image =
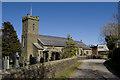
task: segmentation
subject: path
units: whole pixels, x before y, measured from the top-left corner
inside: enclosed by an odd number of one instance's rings
[[[83,62],[83,64],[78,67],[76,71],[73,72],[70,76],[70,78],[73,78],[87,80],[120,80],[119,78],[112,73],[105,67],[103,63],[106,61],[103,59],[89,59],[87,60],[79,60],[79,62]]]

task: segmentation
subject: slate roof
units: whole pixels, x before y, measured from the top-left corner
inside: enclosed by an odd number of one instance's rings
[[[62,47],[66,46],[65,42],[68,41],[67,38],[57,37],[53,36],[39,35],[39,40],[46,46],[54,46],[58,47],[56,46]],[[84,49],[88,50],[91,49],[91,48],[84,44],[84,43],[80,41],[76,41],[74,42],[78,44],[75,46],[77,46]]]
[[[81,41],[74,41],[76,42],[78,47],[83,48],[85,50],[90,50],[92,49]]]
[[[44,43],[44,45],[51,46],[62,46],[62,47],[66,46],[65,42],[68,41],[66,38],[64,38],[52,36],[39,35],[39,39],[43,42],[41,43]]]

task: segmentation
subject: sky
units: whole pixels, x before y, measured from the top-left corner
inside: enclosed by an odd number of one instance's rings
[[[82,40],[85,44],[90,45],[95,45],[100,44],[100,40],[99,42],[100,37],[101,27],[107,24],[107,22],[109,22],[113,20],[113,14],[117,14],[118,13],[117,4],[118,6],[117,2],[3,2],[2,5],[2,23],[8,21],[13,25],[17,33],[18,37],[20,40],[21,42],[22,28],[22,19],[23,15],[24,17],[31,12],[31,5],[32,7],[32,16],[37,17],[35,16],[39,16],[40,17],[39,26],[39,34],[42,35],[46,35],[62,37],[67,37],[67,34],[70,34],[73,39],[77,41],[81,41]]]

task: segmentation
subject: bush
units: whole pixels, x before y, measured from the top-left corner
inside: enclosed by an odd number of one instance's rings
[[[113,52],[113,56],[112,57],[114,61],[120,61],[120,48],[116,48]]]
[[[23,67],[23,63],[19,63],[20,67]]]
[[[115,48],[117,49],[114,49],[112,56],[113,57],[109,59],[105,62],[109,65],[107,66],[111,66],[109,67],[111,68],[116,72],[119,74],[120,74],[120,61],[119,63],[120,59],[120,48]]]
[[[108,58],[112,58],[113,54],[113,50],[110,50],[108,54]]]
[[[110,59],[106,61],[107,65],[117,73],[120,75],[120,65],[119,61],[116,61],[112,59]]]
[[[108,55],[110,53],[101,53],[101,55]]]

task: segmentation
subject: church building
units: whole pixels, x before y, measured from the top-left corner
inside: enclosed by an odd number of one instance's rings
[[[36,57],[37,61],[40,61],[40,58],[43,57],[46,62],[49,61],[52,56],[53,60],[59,60],[61,55],[62,55],[63,49],[66,45],[65,42],[69,40],[67,38],[52,36],[43,35],[39,35],[39,16],[34,17],[29,14],[28,13],[26,17],[22,17],[22,39],[21,37],[22,41],[22,56],[24,57],[24,61],[25,61],[29,62],[30,60],[30,56]],[[91,48],[86,45],[81,41],[74,41],[78,44],[76,46],[80,47],[78,48],[80,49],[76,52],[76,56],[82,56],[91,55],[92,53],[92,52]]]

